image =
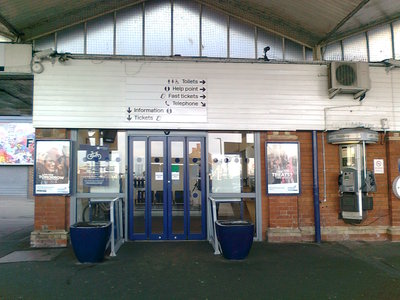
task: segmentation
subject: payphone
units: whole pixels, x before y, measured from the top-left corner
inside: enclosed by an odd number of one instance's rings
[[[366,157],[365,152],[367,143],[376,143],[378,139],[377,132],[365,129],[350,129],[336,131],[328,134],[328,142],[336,144],[339,144],[340,158],[340,173],[338,177],[338,181],[340,198],[340,216],[348,223],[360,223],[367,215],[367,211],[373,209],[373,199],[369,192],[376,192],[376,185],[374,173],[366,169]]]

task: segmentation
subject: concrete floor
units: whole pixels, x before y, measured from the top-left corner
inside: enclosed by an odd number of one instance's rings
[[[104,262],[96,264],[79,264],[71,247],[65,248],[53,255],[51,259],[44,261],[12,262],[0,264],[0,299],[207,299],[383,299],[400,299],[400,243],[382,242],[369,243],[361,242],[286,244],[272,244],[265,242],[254,243],[249,255],[244,261],[231,261],[215,255],[211,246],[207,241],[201,242],[130,242],[123,244],[116,257],[107,257]],[[0,258],[16,251],[39,251],[29,248],[29,236],[32,229],[29,216],[32,211],[30,204],[6,201],[1,204],[3,208],[22,205],[24,209],[9,209],[10,215],[0,217],[1,239],[0,237]],[[10,225],[20,223],[16,228]],[[6,229],[1,227],[6,224]]]
[[[6,236],[27,227],[33,227],[34,219],[34,199],[27,199],[26,197],[10,196],[0,196],[0,240]]]

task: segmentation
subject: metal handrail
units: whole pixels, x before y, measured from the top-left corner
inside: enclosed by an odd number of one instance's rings
[[[109,243],[111,243],[111,249],[110,256],[116,256],[116,252],[117,252],[124,241],[122,231],[123,222],[122,205],[122,198],[118,197],[111,200],[109,199],[89,199],[89,207],[91,210],[91,203],[109,203],[110,209],[111,236],[110,237]],[[115,206],[118,205],[118,209],[117,223],[115,223],[114,216]],[[115,237],[115,233],[114,231],[115,225],[117,230],[117,237]]]

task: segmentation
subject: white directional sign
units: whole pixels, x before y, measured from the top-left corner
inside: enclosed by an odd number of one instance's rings
[[[203,78],[181,78],[177,77],[171,78],[143,78],[128,77],[126,83],[126,120],[129,122],[207,122],[207,81]]]

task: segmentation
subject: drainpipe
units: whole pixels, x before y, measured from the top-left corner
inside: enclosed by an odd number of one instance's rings
[[[320,244],[321,240],[320,216],[319,195],[319,187],[318,164],[318,149],[317,132],[314,130],[312,133],[312,147],[313,169],[313,190],[314,210],[315,232],[315,242]]]

